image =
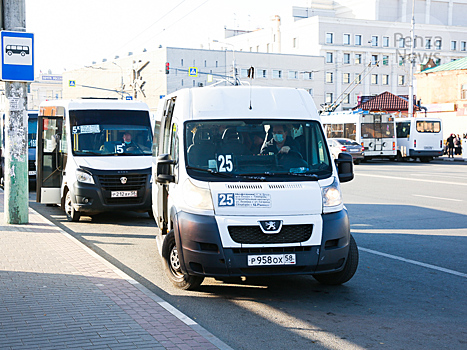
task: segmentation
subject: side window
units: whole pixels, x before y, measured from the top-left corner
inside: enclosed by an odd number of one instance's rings
[[[172,122],[172,118],[175,105],[175,98],[171,98],[173,99],[167,100],[167,101],[164,113],[163,122],[163,128],[162,130],[163,134],[162,145],[162,149],[161,153],[164,154],[171,153],[171,136],[172,128],[171,130]]]
[[[159,154],[158,149],[159,151],[160,132],[161,126],[159,121],[156,121],[155,124],[154,129],[153,144],[152,149],[152,153],[153,157],[157,157]]]
[[[173,123],[171,127],[171,141],[170,152],[172,159],[176,161],[176,163],[178,163],[179,157],[179,144],[178,127],[176,123]]]

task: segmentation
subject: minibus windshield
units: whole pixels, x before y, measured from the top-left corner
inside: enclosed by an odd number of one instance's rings
[[[225,176],[218,176],[224,174],[230,174],[236,179],[260,179],[272,181],[272,177],[292,179],[299,181],[330,177],[332,173],[332,167],[325,140],[320,124],[316,121],[288,120],[212,120],[208,121],[191,121],[185,123],[185,151],[187,170],[190,176],[197,178],[204,178],[208,176],[210,180],[225,181]]]
[[[120,156],[151,155],[152,137],[149,115],[147,111],[121,110],[72,110],[69,112],[70,118],[70,127],[72,140],[72,149],[74,155],[87,156],[103,156],[116,155]]]

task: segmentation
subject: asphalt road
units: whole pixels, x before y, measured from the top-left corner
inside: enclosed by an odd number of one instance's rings
[[[344,200],[349,211],[352,232],[360,250],[360,266],[353,279],[343,286],[333,287],[321,285],[310,276],[251,279],[226,283],[207,278],[198,292],[180,291],[172,286],[164,274],[154,241],[155,224],[146,214],[126,213],[102,214],[91,219],[84,218],[78,223],[68,223],[60,209],[31,202],[31,206],[214,334],[235,349],[467,349],[467,257],[465,250],[467,243],[467,164],[445,162],[419,163],[368,162],[355,167],[355,180],[342,185]]]

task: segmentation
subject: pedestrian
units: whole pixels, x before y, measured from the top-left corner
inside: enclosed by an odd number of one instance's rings
[[[461,140],[459,134],[456,135],[454,141],[455,155],[461,155]]]
[[[456,135],[452,134],[448,137],[447,141],[448,149],[448,157],[450,157],[454,158],[454,140],[455,136]]]

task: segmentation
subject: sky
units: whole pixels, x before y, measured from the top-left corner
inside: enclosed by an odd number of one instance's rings
[[[26,31],[34,33],[35,51],[35,74],[44,73],[61,74],[63,71],[77,69],[105,59],[111,62],[116,56],[125,57],[130,52],[137,53],[145,50],[152,51],[162,45],[172,47],[199,48],[204,44],[203,48],[208,49],[207,44],[213,40],[224,40],[224,28],[249,29],[268,27],[271,17],[287,9],[291,13],[291,6],[301,6],[310,1],[302,0],[118,0],[26,0]]]

